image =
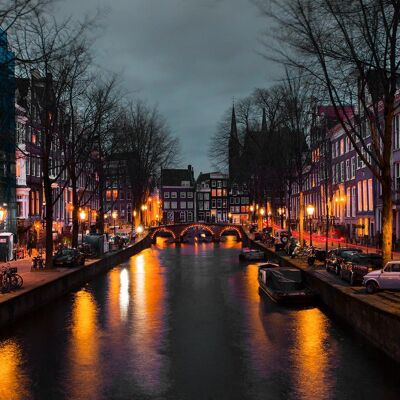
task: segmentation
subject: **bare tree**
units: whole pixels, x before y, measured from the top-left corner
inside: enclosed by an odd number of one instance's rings
[[[53,189],[58,183],[66,167],[65,158],[66,154],[60,154],[58,150],[66,115],[66,110],[69,103],[68,89],[80,63],[79,54],[81,50],[79,45],[86,33],[91,27],[90,23],[75,23],[69,18],[60,23],[50,17],[34,12],[30,19],[26,22],[14,38],[18,52],[18,60],[17,73],[21,76],[26,78],[31,76],[31,67],[36,70],[34,79],[36,89],[32,101],[29,118],[34,129],[38,129],[40,133],[38,140],[40,148],[41,169],[43,177],[43,185],[46,205],[44,214],[46,239],[46,267],[52,267],[53,249],[53,239],[52,235],[53,221],[53,208],[62,190],[56,196]]]
[[[133,209],[136,210],[146,201],[149,194],[158,180],[161,169],[174,165],[179,161],[180,148],[178,139],[171,134],[165,120],[159,113],[156,107],[151,108],[143,102],[139,100],[130,104],[126,111],[120,133],[117,136],[117,141],[115,155],[120,159],[125,161],[128,181],[130,185],[132,193],[132,201]]]
[[[38,13],[42,12],[45,7],[48,7],[53,0],[3,0],[0,4],[0,28],[4,31],[8,31],[14,27],[18,28],[34,13]]]
[[[382,187],[382,243],[383,257],[385,262],[391,258],[393,217],[392,212],[392,188],[391,163],[393,116],[396,105],[397,84],[399,73],[399,33],[400,3],[396,1],[376,0],[357,0],[346,2],[340,2],[332,0],[290,0],[283,2],[277,0],[257,1],[265,14],[276,23],[272,35],[276,40],[276,45],[271,45],[271,34],[265,42],[269,50],[273,50],[273,58],[282,62],[299,67],[306,71],[314,81],[325,89],[328,101],[334,106],[337,117],[360,158],[372,172]],[[349,104],[353,105],[356,114],[353,118],[345,110]],[[371,147],[367,146],[366,139],[371,136]]]

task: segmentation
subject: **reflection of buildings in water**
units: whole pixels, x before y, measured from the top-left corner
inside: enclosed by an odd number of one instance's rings
[[[270,338],[265,330],[260,312],[261,303],[264,299],[260,298],[257,276],[258,269],[257,265],[248,264],[243,272],[241,271],[237,273],[230,278],[230,283],[233,289],[233,298],[238,300],[244,314],[243,331],[241,336],[245,339],[249,365],[258,376],[263,379],[269,374],[269,371],[273,372],[277,365],[274,361],[275,357],[278,360],[280,356],[275,350],[277,348],[273,341],[277,338]],[[279,318],[275,318],[273,314],[268,316],[270,324],[280,323]]]
[[[99,398],[99,394],[101,389],[101,381],[99,357],[99,336],[97,318],[97,306],[91,294],[87,291],[81,289],[75,296],[72,312],[72,326],[69,355],[69,364],[67,369],[70,373],[71,378],[67,389],[70,393],[67,399],[88,399]]]
[[[241,242],[238,242],[236,236],[234,235],[225,235],[223,236],[224,240],[221,242],[221,246],[222,246],[225,248],[236,248],[234,247],[240,248],[241,246]]]
[[[22,359],[21,350],[18,344],[13,340],[7,340],[7,341],[0,343],[0,399],[15,400],[24,400],[30,398],[28,391],[28,380],[22,368]]]
[[[297,327],[296,336],[296,342],[292,350],[292,362],[294,374],[294,387],[298,392],[295,397],[297,399],[325,399],[330,397],[332,393],[332,388],[335,384],[334,379],[329,379],[329,368],[334,368],[334,366],[329,364],[336,358],[331,356],[336,350],[326,346],[329,336],[329,322],[326,316],[317,308],[312,309],[300,310],[293,314],[296,322],[295,325]]]
[[[135,380],[137,385],[145,390],[147,394],[159,394],[165,390],[164,384],[166,371],[165,360],[161,352],[166,339],[167,329],[166,322],[165,281],[164,271],[160,268],[159,259],[152,250],[148,249],[136,256],[132,257],[130,262],[132,291],[131,306],[132,310],[131,331],[132,368],[135,372]]]

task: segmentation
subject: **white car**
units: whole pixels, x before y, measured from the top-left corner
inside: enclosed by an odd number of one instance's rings
[[[367,293],[373,293],[380,289],[400,289],[400,261],[389,261],[383,269],[376,270],[371,272],[364,276],[363,283],[366,287]]]

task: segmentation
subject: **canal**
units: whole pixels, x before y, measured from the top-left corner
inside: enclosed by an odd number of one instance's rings
[[[78,290],[20,322],[0,335],[0,400],[48,400],[177,399],[398,399],[400,395],[399,368],[365,344],[349,330],[318,307],[297,310],[280,307],[258,293],[256,265],[243,266],[238,261],[239,244],[231,237],[225,243],[174,246],[167,246],[159,239],[157,246],[143,252]]]

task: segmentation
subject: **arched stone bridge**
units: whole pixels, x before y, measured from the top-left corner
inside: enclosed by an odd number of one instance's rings
[[[161,233],[169,233],[173,238],[175,242],[181,242],[184,236],[188,233],[190,229],[195,229],[207,231],[212,237],[214,242],[219,242],[222,235],[229,233],[235,234],[238,240],[247,242],[247,237],[242,226],[234,224],[212,223],[184,223],[180,224],[161,225],[156,227],[149,228],[149,233],[153,243],[155,243],[157,236]]]

